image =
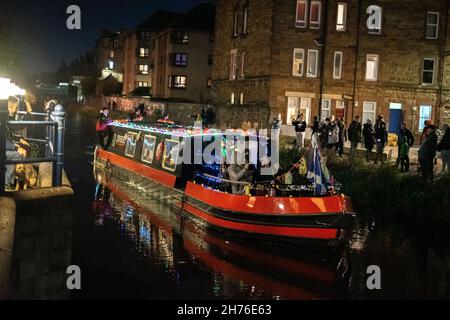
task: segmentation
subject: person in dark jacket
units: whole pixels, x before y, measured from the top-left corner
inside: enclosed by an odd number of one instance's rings
[[[339,138],[338,145],[337,147],[339,156],[342,157],[342,156],[344,152],[344,144],[346,140],[347,142],[347,131],[345,127],[345,123],[343,118],[339,118],[337,122],[337,124],[339,128]]]
[[[312,132],[312,134],[318,133],[320,130],[320,121],[318,120],[318,116],[314,116],[313,119],[313,125],[311,126]]]
[[[372,122],[370,119],[367,119],[367,122],[364,124],[362,134],[363,134],[364,142],[366,150],[366,160],[369,161],[374,145],[374,130]]]
[[[375,163],[376,163],[383,160],[383,155],[385,146],[387,142],[388,136],[386,125],[383,115],[379,115],[377,121],[375,125],[375,132],[374,134],[377,151],[377,155]]]
[[[434,177],[434,159],[436,155],[437,149],[437,135],[435,131],[435,126],[430,126],[426,135],[424,135],[424,140],[420,147],[419,152],[419,159],[422,176],[423,180],[427,182],[432,182]]]
[[[307,124],[305,120],[304,121],[304,116],[303,114],[299,114],[297,118],[297,119],[292,121],[292,124],[295,128],[296,136],[296,148],[297,150],[301,150],[304,146],[305,132],[306,132]]]
[[[104,108],[100,113],[100,114],[97,119],[96,132],[97,130],[98,138],[98,142],[101,147],[105,150],[107,150],[111,142],[112,131],[109,125],[112,121],[110,117],[109,116],[109,110],[108,108]]]
[[[358,145],[361,141],[362,126],[361,125],[359,116],[356,116],[354,121],[350,124],[348,131],[348,137],[351,143],[350,157],[351,156],[352,158],[355,154],[357,150]]]
[[[401,147],[404,142],[404,141],[406,137],[406,142],[409,148],[408,149],[414,145],[414,141],[415,141],[414,137],[412,133],[409,129],[406,128],[406,122],[401,123],[401,128],[399,132],[398,141],[398,149],[397,168],[400,164],[402,159],[404,159],[405,167],[405,171],[408,172],[410,167],[409,160],[409,156],[401,158]]]
[[[450,171],[450,129],[447,123],[444,127],[445,133],[437,147],[437,150],[441,153],[442,159],[442,169],[441,174],[443,174]]]

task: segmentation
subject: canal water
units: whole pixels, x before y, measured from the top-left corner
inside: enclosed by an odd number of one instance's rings
[[[450,299],[450,234],[447,229],[401,220],[360,216],[346,248],[335,252],[328,250],[257,243],[251,239],[231,237],[210,229],[194,221],[184,219],[162,202],[151,199],[136,187],[117,182],[107,190],[99,189],[93,177],[92,161],[96,137],[94,120],[72,110],[68,116],[66,139],[66,170],[75,192],[73,247],[73,264],[80,265],[82,272],[82,290],[72,293],[72,299],[393,299]],[[381,273],[381,290],[369,290],[366,283],[368,278],[367,269],[373,265],[379,266]]]

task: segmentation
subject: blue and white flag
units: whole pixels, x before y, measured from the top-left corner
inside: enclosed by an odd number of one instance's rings
[[[327,188],[325,184],[327,179],[324,174],[322,167],[322,162],[319,145],[318,145],[315,133],[312,137],[311,146],[313,151],[308,163],[308,168],[307,179],[314,185],[315,195],[322,195],[327,193]]]

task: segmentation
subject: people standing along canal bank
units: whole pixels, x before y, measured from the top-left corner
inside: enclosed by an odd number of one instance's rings
[[[428,124],[424,130],[422,137],[422,142],[419,151],[419,159],[421,174],[424,181],[428,182],[432,182],[434,178],[434,159],[436,155],[437,149],[437,138],[436,129],[434,125],[429,121]]]
[[[441,154],[442,160],[442,168],[441,175],[445,174],[445,172],[449,173],[450,169],[450,128],[448,124],[444,124],[444,131],[445,131],[444,135],[439,143],[437,147],[437,152],[438,150]]]
[[[359,116],[356,116],[355,119],[350,125],[348,129],[348,137],[351,143],[350,158],[354,157],[357,150],[358,145],[361,141],[361,134],[362,130]]]
[[[374,130],[373,125],[371,119],[367,119],[367,122],[364,124],[362,134],[363,134],[365,149],[366,147],[366,160],[368,161],[370,160],[370,156],[372,152],[375,143],[374,140]]]
[[[346,140],[347,142],[347,131],[345,125],[344,119],[342,118],[338,118],[337,125],[339,129],[339,139],[337,147],[338,153],[341,158],[344,153],[344,144]]]
[[[384,116],[383,115],[379,115],[377,121],[375,125],[375,133],[374,133],[376,145],[376,150],[377,154],[375,163],[378,163],[378,161],[383,161],[383,155],[385,146],[387,142],[388,136],[387,130],[386,128],[386,124],[384,120]]]
[[[410,130],[406,128],[406,122],[402,122],[401,127],[399,134],[398,141],[398,158],[396,163],[397,167],[401,164],[402,172],[403,170],[403,164],[400,162],[404,161],[404,171],[409,172],[410,165],[409,156],[407,152],[405,155],[405,151],[407,147],[409,153],[409,148],[413,146],[415,141],[414,136]],[[406,147],[404,144],[405,142],[407,145]],[[403,148],[403,153],[402,150],[402,146]]]
[[[304,116],[303,114],[299,114],[297,118],[297,119],[292,121],[292,125],[295,127],[296,137],[296,150],[300,150],[305,147],[304,146],[305,134],[307,126],[307,124],[305,120],[304,121]]]

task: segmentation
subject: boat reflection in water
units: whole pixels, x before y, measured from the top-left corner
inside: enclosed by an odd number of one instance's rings
[[[250,238],[231,237],[198,221],[185,217],[170,209],[167,205],[145,196],[145,192],[137,193],[135,187],[116,181],[109,181],[106,186],[98,185],[94,209],[97,225],[113,222],[128,240],[132,241],[141,254],[166,270],[170,278],[178,283],[183,282],[184,272],[193,268],[211,274],[211,288],[216,298],[281,299],[323,299],[342,298],[342,292],[348,284],[351,271],[346,249],[336,252],[329,249],[308,249],[297,246],[262,243]]]

